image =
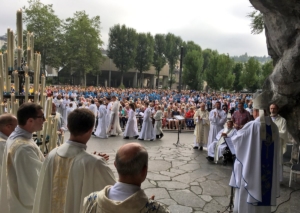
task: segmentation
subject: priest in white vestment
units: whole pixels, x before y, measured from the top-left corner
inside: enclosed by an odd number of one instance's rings
[[[95,122],[98,116],[98,110],[94,100],[92,98],[91,103],[89,107],[90,110],[94,113],[95,117]],[[96,125],[96,122],[95,123]]]
[[[106,129],[109,127],[111,119],[111,114],[112,106],[113,102],[111,101],[111,97],[107,97],[106,99],[108,103],[107,106],[106,122]]]
[[[69,101],[69,97],[67,94],[62,102],[62,109],[63,113],[62,114],[64,121],[64,127],[67,128],[67,110],[69,107],[70,99]]]
[[[1,175],[0,207],[1,212],[10,213],[32,213],[35,193],[36,191],[37,183],[44,156],[32,138],[32,133],[38,131],[42,130],[43,124],[45,120],[43,111],[41,106],[33,103],[23,103],[19,108],[17,112],[18,125],[8,138],[6,144],[3,157],[3,163]]]
[[[155,137],[154,129],[153,127],[152,120],[151,115],[152,117],[152,112],[148,102],[146,102],[145,105],[147,107],[144,112],[143,122],[141,131],[138,139],[141,140],[148,140],[153,141]]]
[[[207,147],[213,142],[218,132],[224,128],[224,125],[227,119],[227,116],[225,112],[221,109],[221,105],[219,101],[218,100],[215,104],[215,109],[211,110],[209,114],[210,125],[210,129],[208,139]]]
[[[162,125],[163,113],[161,109],[161,106],[157,106],[157,110],[153,117],[155,120],[154,130],[155,130],[156,139],[161,139],[164,135],[162,129]]]
[[[71,213],[77,213],[82,212],[82,205],[84,197],[85,197],[94,191],[101,190],[107,185],[111,185],[115,183],[114,175],[103,157],[108,157],[105,155],[96,154],[91,154],[86,151],[87,146],[86,145],[93,131],[95,118],[93,113],[88,109],[76,109],[68,116],[68,128],[70,132],[70,139],[65,143],[59,147],[52,150],[48,155],[42,167],[36,193],[33,212],[36,213],[50,213],[54,212]]]
[[[219,158],[222,157],[223,157],[223,155],[227,146],[225,142],[225,137],[230,137],[230,138],[235,135],[236,135],[237,131],[236,130],[233,126],[233,122],[234,121],[230,120],[228,121],[227,122],[227,128],[222,129],[217,135],[215,139],[209,146],[207,150],[208,150],[208,155],[207,160],[213,162],[218,163]]]
[[[270,105],[270,110],[272,121],[277,125],[279,132],[280,142],[280,146],[279,150],[281,158],[279,160],[281,167],[281,174],[280,181],[284,180],[283,179],[283,153],[285,152],[286,146],[288,139],[286,120],[278,114],[279,109],[278,105],[273,103],[273,104]]]
[[[276,199],[280,194],[280,187],[279,183],[280,177],[279,152],[278,150],[280,146],[279,135],[278,129],[269,116],[265,116],[268,110],[268,102],[267,102],[269,95],[265,92],[258,94],[254,99],[253,106],[254,109],[253,114],[255,120],[247,123],[242,129],[238,131],[236,135],[231,138],[233,144],[236,152],[236,159],[234,165],[234,170],[231,176],[230,185],[235,188],[234,209],[234,213],[271,213],[271,206],[276,206]]]
[[[209,131],[210,127],[209,123],[209,113],[205,108],[205,104],[203,103],[200,104],[200,109],[198,109],[194,115],[194,122],[195,126],[194,133],[195,137],[194,144],[194,149],[198,149],[200,146],[200,150],[203,150],[203,146],[206,146],[207,144]]]
[[[56,111],[62,115],[63,115],[63,101],[61,97],[61,94],[58,94],[57,97],[54,98],[53,103],[54,103],[56,107]]]
[[[114,165],[115,164],[119,177],[119,181],[112,186],[107,186],[101,191],[92,193],[84,199],[83,208],[83,213],[106,213],[110,212],[123,213],[169,213],[170,211],[164,206],[158,202],[153,200],[154,198],[149,199],[141,187],[142,182],[146,179],[148,167],[148,154],[146,149],[137,143],[128,143],[130,144],[123,145],[117,152]]]
[[[111,112],[109,125],[107,129],[107,134],[112,137],[118,135],[122,133],[122,130],[120,126],[119,111],[120,106],[120,102],[118,100],[117,101],[115,96],[112,97],[113,102]]]
[[[7,113],[0,115],[0,189],[1,187],[1,179],[2,163],[4,151],[6,143],[7,140],[11,133],[13,132],[17,125],[17,119],[14,115]]]
[[[99,100],[100,108],[99,106],[98,115],[98,125],[94,134],[97,137],[105,139],[108,138],[106,131],[106,115],[107,113],[106,106],[104,105],[102,100]]]
[[[135,113],[135,107],[134,103],[130,103],[129,105],[130,109],[128,114],[128,118],[123,136],[124,139],[129,139],[130,137],[134,137],[136,140],[139,136],[137,124],[137,121]]]

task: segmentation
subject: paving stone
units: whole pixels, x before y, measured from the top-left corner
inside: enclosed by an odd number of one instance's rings
[[[202,194],[202,190],[203,191],[201,187],[199,186],[191,186],[191,192],[192,190],[195,194],[199,195]]]
[[[168,206],[171,205],[176,205],[177,203],[172,199],[163,199],[157,200],[156,198],[154,199]]]
[[[155,180],[155,181],[158,180],[171,180],[171,178],[167,176],[158,174],[156,173],[148,172],[147,177],[148,179]]]
[[[172,168],[177,168],[175,167],[179,168],[177,167],[183,165],[187,163],[187,161],[172,161]]]
[[[196,181],[199,183],[206,181],[206,178],[204,177],[202,177],[195,180]]]
[[[175,159],[180,160],[188,161],[191,160],[191,157],[184,157],[182,156]]]
[[[174,190],[176,191],[171,191],[169,192],[171,197],[178,203],[184,206],[194,207],[198,207],[203,208],[203,207],[205,204],[205,202],[199,197],[193,193],[189,190]]]
[[[181,174],[186,173],[186,171],[173,168],[172,167],[169,171],[174,173]]]
[[[198,186],[200,184],[197,182],[191,182],[190,185],[193,186]]]
[[[188,173],[182,174],[172,179],[175,180],[185,183],[193,182],[200,177],[202,177],[210,174],[211,172],[212,171],[207,171],[200,168],[201,169],[198,169],[192,172]]]
[[[187,164],[177,167],[182,170],[188,171],[192,171],[196,170],[200,168],[200,165],[198,164]]]
[[[190,207],[183,206],[179,205],[170,205],[168,208],[171,213],[192,213],[193,211],[194,210]]]
[[[210,212],[208,213],[219,212],[217,211],[223,212],[226,208],[222,206],[215,202],[210,202],[206,204],[203,209],[204,212]]]
[[[213,173],[205,177],[208,178],[206,179],[217,181],[225,178],[221,177],[214,173]]]
[[[147,179],[142,183],[141,188],[143,189],[152,188],[157,186],[153,184]]]
[[[165,171],[161,171],[160,174],[171,177],[174,177],[178,175],[179,174],[171,172]]]
[[[214,181],[208,180],[199,184],[201,185],[201,186],[203,190],[203,194],[207,195],[216,196],[223,196],[225,195],[225,191],[223,187],[219,187],[221,186]]]
[[[213,199],[210,195],[200,195],[200,196],[204,201],[209,202]]]
[[[154,161],[149,161],[148,170],[153,172],[158,171],[163,171],[167,170],[171,167],[171,163],[163,160],[152,160]]]
[[[164,188],[169,189],[167,190],[172,189],[185,189],[189,187],[189,185],[184,183],[182,183],[175,181],[157,181],[158,186]]]
[[[227,197],[224,196],[222,197],[213,197],[214,201],[215,200],[221,205],[225,207],[227,207],[229,205],[230,199],[230,198],[226,196]]]
[[[169,194],[165,188],[149,188],[144,190],[147,196],[150,197],[153,195],[155,196],[155,200],[164,199],[170,199],[170,198]]]

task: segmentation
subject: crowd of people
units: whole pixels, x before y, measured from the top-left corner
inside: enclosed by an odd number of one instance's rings
[[[278,115],[279,107],[274,102],[269,106],[266,102],[266,94],[262,93],[256,97],[246,94],[204,93],[193,91],[184,91],[180,93],[175,91],[143,90],[130,89],[126,90],[116,89],[94,89],[88,88],[84,90],[77,88],[78,91],[57,87],[46,87],[48,97],[53,97],[52,115],[61,115],[60,129],[68,130],[70,134],[69,140],[51,151],[46,158],[32,139],[32,133],[41,130],[45,120],[43,107],[33,103],[23,103],[17,111],[17,118],[10,114],[4,114],[0,116],[0,149],[1,158],[0,204],[5,212],[117,212],[121,209],[127,212],[170,212],[153,198],[149,199],[141,188],[141,184],[147,176],[148,162],[147,150],[138,143],[130,143],[120,147],[116,155],[115,164],[119,177],[117,184],[111,169],[107,165],[105,161],[109,159],[108,155],[95,152],[91,154],[86,152],[86,144],[92,135],[101,138],[115,137],[123,132],[123,139],[133,138],[152,141],[164,137],[163,128],[194,128],[195,139],[193,148],[201,150],[206,146],[208,152],[207,161],[218,163],[220,157],[226,158],[226,151],[235,156],[234,170],[230,180],[230,185],[235,188],[234,212],[270,212],[271,206],[276,204],[276,198],[279,194],[279,184],[282,179],[282,154],[287,138],[286,121]],[[185,121],[176,119],[176,115],[184,117]],[[230,142],[235,149],[232,154]],[[178,97],[183,97],[181,101]]]

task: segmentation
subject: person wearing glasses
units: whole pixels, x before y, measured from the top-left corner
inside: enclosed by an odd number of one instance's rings
[[[35,193],[41,167],[44,160],[44,155],[33,140],[32,135],[34,132],[42,130],[45,119],[42,107],[34,103],[24,103],[19,108],[17,112],[18,125],[10,135],[7,140],[5,149],[4,150],[2,171],[1,174],[1,188],[0,193],[1,201],[0,199],[1,212],[18,213],[16,212],[28,213],[32,212]]]

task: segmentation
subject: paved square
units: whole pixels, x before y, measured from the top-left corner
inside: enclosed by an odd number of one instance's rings
[[[124,140],[122,136],[113,137],[106,139],[100,139],[92,136],[87,145],[89,152],[96,151],[103,152],[110,155],[109,165],[115,174],[116,178],[118,177],[116,170],[113,164],[116,151],[121,145],[131,142],[138,142],[147,148],[149,155],[149,169],[147,178],[142,187],[148,196],[155,195],[155,199],[167,205],[172,213],[204,213],[202,212],[212,213],[223,212],[229,204],[229,197],[231,188],[228,185],[232,169],[231,165],[224,166],[220,164],[213,164],[206,161],[207,152],[192,149],[192,145],[194,137],[192,132],[184,132],[180,134],[180,142],[184,146],[176,148],[173,144],[177,142],[177,136],[176,132],[165,132],[165,136],[161,140],[151,141],[141,141],[133,139],[128,140]],[[289,168],[284,166],[284,181],[281,185],[281,197],[277,199],[277,204],[287,200],[292,189],[300,188],[300,177],[298,177],[298,182],[292,182],[292,188],[288,188],[289,174]],[[277,213],[284,213],[288,212],[293,213],[300,212],[300,203],[298,199],[300,195],[299,191],[292,194],[292,199],[278,208]],[[64,139],[68,139],[69,133],[67,132]]]

